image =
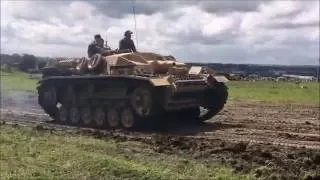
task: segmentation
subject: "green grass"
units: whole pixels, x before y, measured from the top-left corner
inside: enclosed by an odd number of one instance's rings
[[[36,84],[38,80],[34,79],[30,79],[28,74],[21,72],[15,71],[11,73],[1,71],[1,75],[0,73],[1,79],[1,92],[4,93],[5,93],[12,90],[19,91],[36,91]]]
[[[208,163],[183,155],[172,155],[155,152],[150,146],[142,143],[133,141],[119,142],[112,140],[101,140],[90,137],[62,132],[38,131],[34,128],[28,127],[14,127],[10,125],[1,125],[0,130],[0,179],[28,179],[32,178],[45,179],[51,178],[66,179],[95,179],[99,178],[110,179],[205,179],[250,179],[250,176],[242,176],[234,174],[232,170],[226,167],[221,166],[215,163]]]
[[[269,82],[260,81],[252,82],[236,81],[232,81],[227,84],[229,88],[230,99],[239,100],[255,100],[262,101],[283,102],[298,103],[315,104],[319,104],[320,99],[319,94],[320,88],[320,84],[316,82],[307,82],[299,84],[296,84],[292,82],[273,82],[267,81]],[[307,87],[302,89],[301,86]]]

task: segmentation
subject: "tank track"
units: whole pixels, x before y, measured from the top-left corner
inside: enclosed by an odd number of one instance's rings
[[[142,80],[126,78],[122,79],[104,77],[100,76],[82,77],[65,76],[63,77],[55,77],[47,78],[41,81],[38,87],[38,102],[45,112],[59,124],[94,128],[101,129],[118,128],[131,129],[151,124],[155,121],[161,120],[164,114],[184,120],[190,120],[198,122],[202,122],[210,119],[222,110],[227,100],[228,96],[227,87],[222,83],[217,83],[215,87],[205,92],[204,99],[209,100],[206,106],[207,112],[202,116],[200,112],[200,108],[190,108],[171,112],[167,112],[164,108],[164,95],[165,88],[152,86],[147,80]],[[103,88],[108,87],[115,88],[112,90]]]
[[[215,84],[215,88],[214,89],[210,89],[205,92],[205,97],[204,95],[205,100],[208,100],[207,105],[206,103],[205,107],[201,106],[198,108],[191,108],[180,110],[175,112],[170,116],[175,116],[175,118],[183,119],[183,120],[194,123],[202,123],[213,118],[215,116],[223,109],[225,104],[227,103],[228,95],[228,87],[223,83],[219,83],[219,82]]]
[[[219,83],[219,82],[215,84],[215,89],[207,91],[209,99],[213,101],[211,102],[209,102],[207,107],[208,111],[205,114],[201,115],[200,116],[200,121],[202,122],[210,119],[216,115],[223,109],[225,104],[227,103],[228,95],[228,87],[223,83]]]
[[[160,113],[162,113],[161,103],[164,98],[158,96],[161,94],[162,88],[156,88],[150,85],[148,81],[124,79],[112,79],[97,77],[63,77],[61,78],[50,78],[42,80],[42,81],[38,87],[38,103],[43,109],[56,123],[60,124],[87,127],[102,129],[115,128],[122,128],[129,129],[139,127],[151,121],[146,119],[152,119]],[[103,88],[119,83],[120,81],[119,88],[115,88],[112,90]],[[108,90],[108,92],[103,91]]]

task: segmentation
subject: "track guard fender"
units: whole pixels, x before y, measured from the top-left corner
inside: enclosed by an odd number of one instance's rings
[[[224,83],[229,82],[229,78],[228,80],[225,76],[217,76],[217,75],[212,77],[218,82]]]

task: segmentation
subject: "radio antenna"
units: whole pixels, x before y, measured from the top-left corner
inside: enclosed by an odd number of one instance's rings
[[[137,32],[136,23],[135,8],[135,2],[134,1],[136,0],[132,0],[132,6],[134,18],[135,28],[136,43],[136,47],[138,48],[138,36]]]
[[[105,36],[105,45],[107,49],[108,45],[107,42],[108,34],[107,36],[108,31],[107,29]]]

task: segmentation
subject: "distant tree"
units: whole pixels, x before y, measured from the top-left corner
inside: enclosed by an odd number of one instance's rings
[[[12,61],[12,63],[20,63],[21,62],[23,57],[20,55],[16,53],[15,53],[11,55],[10,61]]]
[[[31,69],[35,67],[36,66],[37,58],[33,55],[28,54],[24,54],[22,57],[22,61],[19,64],[19,66],[20,70],[24,71],[28,71],[26,70]]]
[[[39,69],[43,68],[46,64],[48,62],[44,61],[38,61],[38,65]]]

